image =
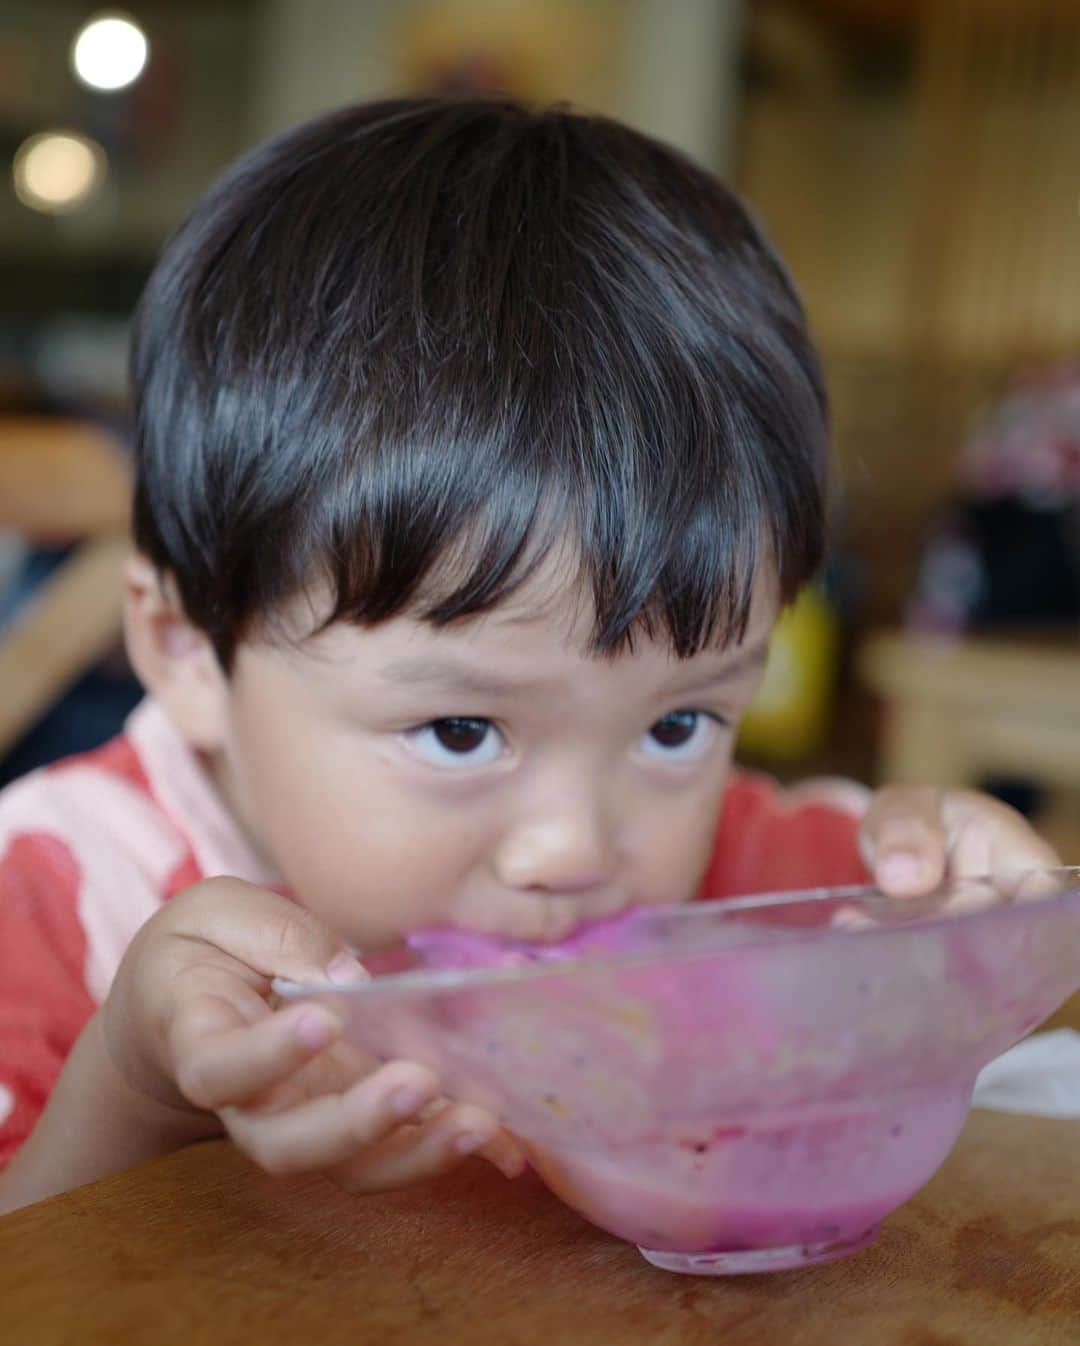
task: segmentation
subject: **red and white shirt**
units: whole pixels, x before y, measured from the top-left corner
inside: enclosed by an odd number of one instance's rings
[[[123,953],[142,924],[168,899],[202,878],[229,875],[268,887],[277,881],[258,860],[225,807],[198,758],[153,700],[147,700],[129,717],[124,733],[99,749],[38,771],[0,792],[0,1168],[10,1159],[33,1127],[83,1026],[106,995]],[[817,782],[784,791],[766,777],[735,773],[729,785],[701,895],[713,897],[860,882],[866,878],[857,843],[858,821],[865,807],[866,791],[845,782]]]

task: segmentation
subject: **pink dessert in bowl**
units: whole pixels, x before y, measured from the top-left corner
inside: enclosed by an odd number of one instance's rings
[[[530,946],[453,930],[424,932],[410,939],[414,967],[352,988],[278,986],[286,996],[316,996],[343,1008],[353,1040],[379,1056],[415,1058],[439,1071],[448,1094],[489,1107],[527,1142],[534,1166],[555,1193],[599,1226],[638,1245],[648,1261],[671,1270],[720,1274],[801,1266],[853,1252],[871,1240],[880,1221],[921,1187],[939,1167],[964,1125],[977,1072],[1080,988],[1080,871],[1061,870],[1007,886],[975,880],[920,904],[894,902],[869,889],[771,896],[632,911],[580,931],[560,945]]]

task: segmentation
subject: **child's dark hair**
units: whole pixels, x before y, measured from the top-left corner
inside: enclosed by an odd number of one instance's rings
[[[683,657],[744,630],[757,563],[768,557],[789,599],[823,556],[826,411],[821,374],[796,294],[775,255],[736,198],[710,175],[674,151],[618,123],[557,108],[533,112],[508,101],[403,99],[347,108],[293,129],[258,148],[227,171],[169,243],[138,307],[132,359],[137,465],[135,541],[155,564],[174,575],[189,617],[208,634],[227,669],[239,639],[317,579],[328,583],[336,618],[368,625],[409,610],[438,625],[492,607],[516,587],[551,543],[571,537],[595,614],[594,651],[617,652],[642,628]]]

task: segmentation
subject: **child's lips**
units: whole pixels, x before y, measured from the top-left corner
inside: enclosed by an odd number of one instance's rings
[[[495,938],[549,944],[558,943],[574,933],[581,926],[617,914],[633,904],[633,900],[623,892],[589,893],[578,895],[537,893],[527,894],[516,893],[504,905],[504,909],[496,919],[475,921],[461,921],[458,928]]]

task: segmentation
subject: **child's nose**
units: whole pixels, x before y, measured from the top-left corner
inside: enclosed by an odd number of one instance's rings
[[[495,856],[496,876],[505,887],[563,894],[584,893],[610,883],[614,874],[616,859],[610,830],[596,810],[579,809],[559,811],[558,815],[533,819],[520,825],[504,836]]]

